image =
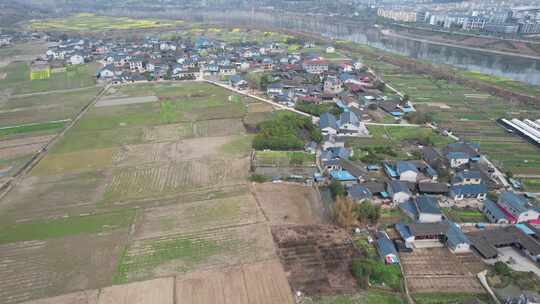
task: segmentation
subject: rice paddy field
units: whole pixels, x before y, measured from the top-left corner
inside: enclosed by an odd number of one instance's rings
[[[109,101],[92,107],[50,150],[40,162],[0,203],[0,302],[7,304],[83,290],[101,288],[109,285],[242,265],[277,259],[268,222],[248,187],[249,161],[251,136],[246,134],[242,121],[252,100],[237,96],[223,89],[205,83],[188,82],[180,84],[131,85],[110,90],[103,98]],[[138,98],[142,96],[155,96],[142,104]],[[37,100],[24,101],[34,107]],[[120,103],[110,102],[120,98]]]
[[[29,27],[34,30],[61,31],[92,32],[112,30],[148,29],[177,26],[183,24],[183,21],[179,20],[138,19],[134,19],[126,17],[118,17],[98,16],[94,14],[86,13],[79,13],[66,18],[56,18],[40,20],[34,20],[29,23]]]
[[[540,115],[540,107],[522,104],[510,100],[506,100],[453,83],[443,80],[438,80],[427,75],[422,75],[409,72],[403,73],[399,67],[383,62],[372,62],[368,60],[368,64],[383,76],[385,81],[396,89],[408,95],[419,111],[432,114],[435,120],[441,127],[451,130],[459,137],[478,143],[482,152],[488,155],[490,159],[499,165],[506,171],[510,171],[516,174],[540,174],[540,154],[538,148],[516,136],[510,134],[496,124],[496,120],[502,117],[527,117],[537,119]]]

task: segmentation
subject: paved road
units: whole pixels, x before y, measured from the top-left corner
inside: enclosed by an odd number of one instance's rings
[[[281,109],[290,111],[304,116],[308,117],[312,119],[312,121],[316,122],[320,119],[317,117],[298,110],[283,105],[275,102],[249,93],[244,91],[238,90],[228,85],[223,84],[215,81],[204,79],[202,80],[204,81],[213,84],[234,92],[239,94],[253,98],[270,104],[276,107]]]

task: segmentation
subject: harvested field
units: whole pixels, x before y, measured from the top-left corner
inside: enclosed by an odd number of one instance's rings
[[[0,205],[0,210],[2,213],[2,220],[19,221],[33,219],[45,219],[62,217],[68,215],[78,215],[92,213],[95,209],[96,203],[100,200],[104,190],[104,184],[105,176],[101,173],[90,172],[74,175],[55,176],[39,177],[29,177],[25,179],[6,196]]]
[[[189,160],[203,158],[207,158],[211,157],[218,158],[219,148],[223,145],[234,139],[233,137],[203,137],[199,138],[188,139],[175,142],[164,142],[153,144],[147,144],[124,146],[120,150],[114,157],[114,162],[116,166],[141,165],[147,163],[176,163]]]
[[[126,105],[144,103],[153,102],[157,102],[158,100],[157,96],[143,96],[139,97],[119,98],[108,98],[99,100],[95,105],[97,107],[106,107],[113,106]]]
[[[416,248],[412,253],[401,253],[400,257],[405,276],[411,293],[450,292],[460,293],[464,292],[477,293],[485,292],[476,278],[476,271],[483,268],[481,260],[472,253],[462,254],[453,254],[448,249],[444,248]]]
[[[174,304],[174,278],[170,277],[171,278],[162,278],[141,282],[137,282],[125,285],[108,287],[103,289],[100,294],[98,304],[146,304],[150,303],[161,304]]]
[[[287,281],[281,265],[278,260],[270,260],[270,261],[213,271],[197,272],[177,277],[176,284],[176,297],[177,303],[185,303],[193,304],[197,303],[234,304],[290,304],[294,303],[290,288]]]
[[[3,304],[17,303],[28,300],[47,297],[85,289],[92,289],[102,286],[110,285],[113,272],[116,266],[116,259],[122,248],[126,230],[118,230],[115,232],[102,235],[82,235],[39,241],[22,242],[0,245],[0,283],[2,287],[0,291],[0,298]],[[66,271],[67,269],[76,271]]]
[[[301,291],[309,295],[327,295],[339,293],[355,293],[357,284],[350,271],[352,259],[356,252],[346,231],[334,226],[311,225],[303,226],[273,226],[272,232],[279,256],[293,291]]]
[[[113,174],[112,181],[107,189],[106,196],[106,200],[123,200],[165,194],[169,194],[173,192],[194,190],[198,188],[211,187],[218,187],[246,182],[247,178],[249,165],[247,159],[228,160],[212,159],[196,159],[198,160],[185,161],[172,165],[131,167],[116,169]]]
[[[267,224],[254,224],[234,227],[222,228],[193,232],[189,232],[147,239],[135,240],[130,243],[121,260],[115,279],[117,283],[185,272],[250,263],[275,258],[274,247]]]
[[[0,141],[0,149],[3,149],[16,147],[34,144],[39,143],[45,143],[51,140],[55,135],[45,135],[43,136],[23,137],[14,139],[4,140]]]
[[[267,261],[209,271],[201,271],[182,275],[107,287],[100,290],[89,290],[46,299],[25,302],[25,304],[145,304],[149,303],[162,304],[182,303],[189,304],[205,304],[209,303],[224,304],[293,304],[294,300],[284,272],[281,265],[277,259]]]
[[[192,202],[147,209],[136,222],[134,236],[135,239],[143,239],[174,234],[185,232],[192,232],[229,226],[254,224],[265,220],[262,214],[258,209],[254,198],[249,194],[219,199]]]
[[[255,103],[251,103],[247,105],[247,109],[248,113],[256,113],[267,112],[271,112],[274,110],[273,106],[267,103],[263,102],[259,102]]]
[[[85,150],[75,152],[56,154],[49,154],[42,160],[39,163],[32,172],[32,174],[37,176],[61,174],[68,173],[75,173],[85,171],[97,171],[112,167],[113,163],[113,155],[116,155],[117,148],[105,148],[107,149]]]
[[[245,130],[243,125],[239,119],[215,119],[213,120],[206,120],[193,122],[173,124],[153,126],[145,128],[144,133],[144,140],[152,142],[171,141],[175,141],[181,139],[186,139],[196,137],[217,137],[244,134]]]
[[[271,224],[301,224],[305,225],[312,224],[323,224],[324,218],[322,201],[317,191],[311,187],[291,184],[281,184],[265,183],[263,184],[253,184],[252,189],[263,211],[268,218]]]
[[[26,302],[24,304],[98,304],[98,290],[88,290],[86,291],[82,291],[51,298],[47,298],[43,299]]]

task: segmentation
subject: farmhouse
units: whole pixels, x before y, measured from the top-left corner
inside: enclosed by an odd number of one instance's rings
[[[482,212],[485,214],[489,221],[489,222],[499,224],[508,224],[509,222],[507,218],[506,219],[506,215],[497,205],[497,204],[492,201],[488,199],[486,200],[485,200],[482,208]]]
[[[339,135],[351,135],[364,134],[368,134],[368,131],[363,122],[359,120],[357,116],[353,112],[349,111],[344,111],[340,116],[339,123],[338,121],[339,131]]]
[[[437,199],[435,197],[424,195],[420,195],[420,196],[402,203],[398,206],[402,211],[412,219],[418,222],[423,223],[428,223],[439,222],[443,220],[442,213],[438,205]]]
[[[417,167],[414,163],[407,161],[398,161],[396,164],[396,171],[399,176],[399,180],[403,181],[412,182],[416,182],[417,178],[419,172]]]
[[[516,193],[507,191],[502,193],[498,198],[497,205],[505,215],[508,222],[513,223],[517,223],[528,222],[537,224],[540,223],[539,219],[540,215],[538,211],[533,209],[526,198],[524,196],[515,194]]]
[[[82,55],[78,54],[73,54],[69,59],[70,63],[73,65],[79,65],[84,63],[84,57]]]
[[[482,183],[480,184],[454,185],[451,186],[449,196],[457,201],[465,199],[470,199],[470,198],[479,200],[483,200],[486,198],[488,191],[486,184]]]
[[[398,253],[394,244],[390,239],[387,233],[383,231],[379,231],[376,235],[377,239],[376,242],[376,246],[380,256],[386,264],[395,264],[399,263]]]
[[[468,234],[471,241],[471,246],[476,249],[481,256],[487,259],[495,259],[498,255],[498,248],[508,247],[512,247],[531,259],[536,262],[540,262],[540,235],[538,230],[531,226],[522,224],[520,224],[502,228],[488,229]]]
[[[329,67],[329,65],[328,61],[324,60],[317,59],[313,59],[311,60],[305,60],[302,64],[303,69],[308,73],[313,74],[321,74],[328,71]]]
[[[319,125],[323,134],[333,135],[337,134],[338,126],[336,119],[333,114],[327,113],[322,113],[320,117]]]
[[[347,191],[349,196],[353,201],[357,203],[361,203],[372,198],[372,194],[369,189],[360,184],[353,184]]]
[[[470,244],[469,240],[461,230],[458,225],[450,221],[445,220],[445,221],[434,223],[427,223],[399,224],[395,225],[396,229],[408,248],[415,248],[438,247],[445,244],[453,253],[459,253],[468,252]]]
[[[477,144],[466,142],[458,142],[449,144],[444,150],[444,154],[451,168],[457,168],[467,164],[471,161],[477,161],[480,159],[479,148]]]
[[[393,180],[387,183],[387,192],[390,196],[391,197],[394,204],[399,204],[408,201],[411,197],[411,193],[408,186],[405,182],[394,180]]]
[[[467,185],[477,185],[483,183],[482,176],[480,172],[478,171],[472,171],[467,170],[459,172],[452,178],[452,185],[456,186]]]
[[[419,182],[418,185],[418,192],[421,194],[440,195],[444,195],[448,193],[449,189],[448,185],[444,183],[424,182]]]

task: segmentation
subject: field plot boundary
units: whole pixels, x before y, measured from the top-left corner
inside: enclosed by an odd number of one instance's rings
[[[148,303],[165,304],[182,303],[186,304],[205,303],[228,304],[294,304],[294,299],[283,268],[278,259],[271,259],[255,263],[204,271],[199,271],[182,275],[162,277],[155,279],[105,287],[100,289],[86,290],[53,297],[27,301],[22,304],[144,304]]]
[[[157,96],[142,96],[138,97],[134,97],[116,98],[108,98],[100,99],[95,105],[95,107],[104,107],[115,106],[135,104],[145,103],[156,102],[159,100]]]

